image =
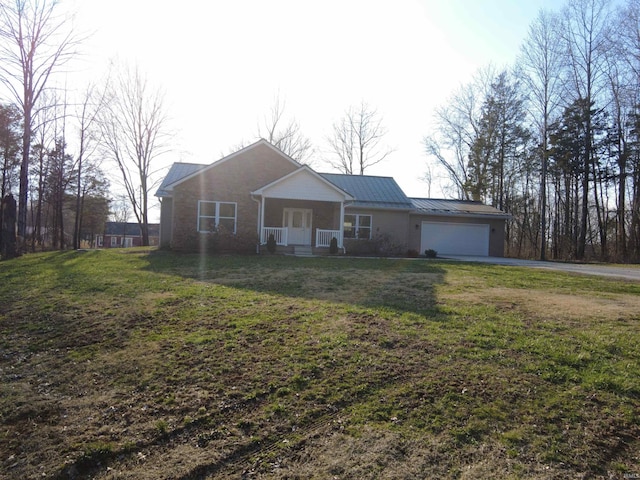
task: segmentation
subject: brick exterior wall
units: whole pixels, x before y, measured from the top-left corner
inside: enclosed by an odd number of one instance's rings
[[[202,173],[175,186],[173,190],[173,204],[171,236],[171,248],[177,250],[196,251],[200,248],[203,235],[197,232],[198,200],[237,202],[237,231],[257,233],[258,219],[258,204],[251,198],[250,193],[296,170],[298,166],[268,146],[261,144],[221,162],[207,169]]]

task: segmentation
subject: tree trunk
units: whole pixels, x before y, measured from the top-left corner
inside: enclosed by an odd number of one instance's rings
[[[585,255],[587,231],[588,209],[589,176],[589,161],[585,161],[583,176],[581,186],[581,195],[582,195],[580,219],[579,224],[579,232],[576,253],[577,259],[583,259]]]
[[[3,220],[0,235],[2,238],[0,254],[3,259],[9,259],[15,257],[17,253],[16,246],[16,202],[12,195],[10,194],[0,199],[0,216]]]
[[[31,113],[29,109],[25,107],[24,116],[24,121],[25,125],[23,138],[22,155],[22,160],[20,169],[17,226],[18,227],[17,234],[20,240],[17,248],[23,251],[27,233],[27,215],[28,193],[29,156],[30,155],[31,129],[27,126],[31,125]]]

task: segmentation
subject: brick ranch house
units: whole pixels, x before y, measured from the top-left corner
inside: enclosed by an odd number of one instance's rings
[[[408,198],[392,177],[383,177],[318,173],[309,167],[298,163],[265,140],[260,140],[209,165],[185,163],[174,163],[156,193],[161,202],[160,233],[160,246],[177,250],[196,251],[202,247],[204,239],[213,229],[222,227],[230,233],[251,232],[257,240],[259,250],[263,250],[268,239],[272,234],[280,251],[287,253],[319,253],[328,251],[332,237],[336,237],[339,247],[348,254],[361,242],[384,236],[389,242],[423,254],[426,249],[433,249],[440,255],[452,254],[490,256],[503,256],[506,213],[477,202],[420,198]]]

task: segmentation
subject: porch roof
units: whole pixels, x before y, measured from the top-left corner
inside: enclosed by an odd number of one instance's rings
[[[317,173],[309,167],[305,165],[283,177],[276,180],[252,192],[252,195],[270,198],[280,198],[319,201],[342,202],[353,200],[353,197],[346,191]]]

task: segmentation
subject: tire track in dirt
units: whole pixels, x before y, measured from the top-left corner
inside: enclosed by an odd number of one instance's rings
[[[260,465],[265,458],[281,449],[283,444],[287,444],[292,449],[303,445],[308,440],[322,434],[336,424],[342,426],[345,420],[340,417],[340,411],[322,416],[314,422],[291,433],[263,442],[256,442],[242,446],[218,461],[200,465],[175,480],[203,480],[224,471],[225,475],[239,475],[241,479],[253,473],[256,467]],[[252,457],[256,455],[260,457],[252,461]]]
[[[132,445],[124,446],[121,450],[107,451],[97,451],[87,455],[83,455],[71,463],[67,464],[52,476],[54,480],[61,480],[87,478],[99,478],[105,471],[109,472],[118,469],[120,465],[127,465],[127,476],[139,466],[144,469],[148,460],[155,455],[162,455],[169,449],[184,446],[189,440],[198,438],[198,433],[207,430],[211,430],[211,425],[224,422],[229,423],[233,422],[235,418],[243,416],[247,408],[256,409],[266,401],[271,392],[266,392],[265,394],[246,400],[234,403],[225,404],[214,412],[195,420],[188,424],[157,436],[145,441],[139,441]],[[138,478],[133,474],[130,478]]]
[[[352,397],[336,406],[323,406],[332,409],[328,414],[319,409],[309,415],[319,415],[307,424],[286,433],[276,431],[272,434],[259,439],[254,438],[243,442],[226,441],[223,434],[216,430],[216,426],[237,425],[247,418],[247,412],[260,409],[278,389],[274,387],[257,397],[222,406],[217,410],[188,424],[159,435],[146,441],[141,441],[116,451],[98,452],[82,456],[74,462],[63,467],[53,478],[57,480],[92,478],[153,479],[168,478],[179,480],[202,480],[213,477],[244,478],[250,475],[265,461],[277,451],[293,451],[302,447],[308,441],[334,428],[343,429],[348,416],[348,408],[381,394],[386,390],[415,383],[423,376],[406,364],[405,372],[398,372],[393,376],[367,383],[365,389],[354,392]]]
[[[396,388],[400,385],[404,386],[416,383],[421,377],[420,372],[407,372],[403,375],[398,375],[388,381],[369,385],[367,392],[356,395],[351,402],[347,402],[339,408],[335,407],[331,413],[325,414],[309,424],[285,435],[280,435],[270,439],[241,446],[219,460],[200,465],[175,480],[203,480],[215,477],[219,478],[248,478],[256,474],[256,470],[269,456],[282,449],[285,443],[290,451],[301,448],[308,440],[318,437],[335,426],[341,431],[349,418],[347,411],[350,407],[382,393],[386,390]]]

